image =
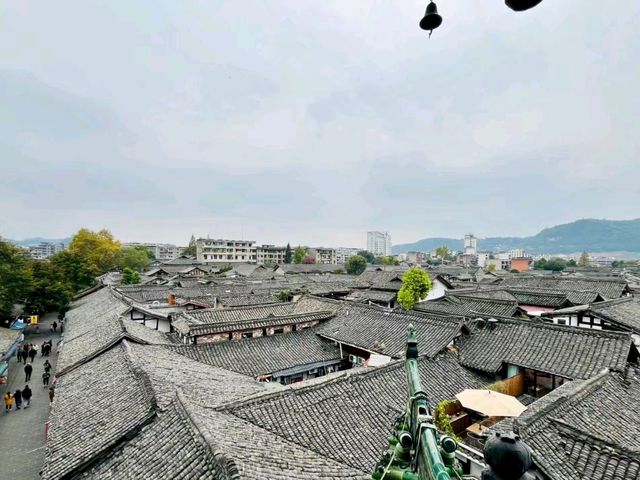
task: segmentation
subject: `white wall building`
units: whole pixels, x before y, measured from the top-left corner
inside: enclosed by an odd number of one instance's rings
[[[510,260],[516,258],[522,258],[526,257],[525,252],[523,249],[513,249],[508,252],[508,259]]]
[[[376,256],[391,256],[391,238],[388,232],[373,231],[369,231],[367,234],[367,250],[372,253]]]
[[[307,253],[307,254],[316,258],[315,264],[336,264],[337,262],[336,252],[334,248],[316,247],[314,248],[310,248]]]
[[[264,245],[256,247],[256,257],[258,265],[277,265],[285,263],[286,246]],[[293,248],[292,250],[292,256],[293,254]]]
[[[477,241],[476,237],[472,234],[467,234],[465,235],[464,244],[464,254],[467,255],[477,255]]]
[[[201,262],[210,263],[257,263],[257,248],[254,241],[242,240],[212,239],[199,238],[196,242],[197,246],[197,260]]]
[[[139,243],[137,242],[128,242],[121,244],[125,247],[145,247],[154,254],[156,260],[163,261],[169,261],[179,257],[184,248],[171,244],[167,244],[148,242]]]
[[[352,248],[340,247],[335,249],[336,255],[336,263],[341,265],[346,264],[349,258],[358,254],[362,249],[356,248]]]
[[[51,256],[57,253],[61,252],[65,249],[65,245],[61,243],[56,244],[47,242],[42,242],[38,244],[29,247],[29,251],[32,258],[39,260],[47,259]]]
[[[477,266],[478,266],[482,268],[486,267],[487,263],[489,259],[489,253],[479,252],[477,255]]]

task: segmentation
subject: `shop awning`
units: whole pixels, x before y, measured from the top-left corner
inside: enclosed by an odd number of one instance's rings
[[[456,397],[464,408],[472,410],[487,416],[512,417],[516,417],[522,414],[526,410],[526,406],[521,403],[514,397],[490,390],[467,389],[456,395]]]

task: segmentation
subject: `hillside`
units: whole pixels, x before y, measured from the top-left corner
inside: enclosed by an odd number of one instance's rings
[[[539,253],[568,254],[584,251],[593,252],[640,252],[640,218],[632,220],[607,220],[585,219],[544,229],[536,235],[528,237],[491,237],[483,239],[478,239],[479,250],[502,251],[517,248],[523,249],[529,253],[535,254]],[[396,245],[392,248],[394,253],[401,253],[409,251],[431,251],[444,244],[451,249],[459,251],[463,248],[463,240],[448,238],[426,238],[413,243]]]
[[[9,240],[10,242],[20,246],[27,247],[35,245],[44,242],[57,244],[58,243],[62,243],[66,245],[70,244],[71,238],[53,239],[38,237],[29,238],[17,241],[15,240]]]

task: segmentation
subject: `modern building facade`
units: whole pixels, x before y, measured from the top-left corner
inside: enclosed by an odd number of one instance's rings
[[[336,250],[332,248],[320,247],[317,247],[308,249],[308,255],[315,257],[315,264],[337,264],[336,255]]]
[[[284,263],[285,260],[286,248],[285,246],[263,245],[256,247],[256,254],[257,264],[262,265],[278,265]]]
[[[257,248],[254,240],[236,240],[200,238],[196,240],[197,250],[197,260],[201,262],[210,263],[257,263]]]
[[[391,238],[388,232],[373,231],[369,231],[367,234],[367,250],[372,253],[376,256],[391,256]]]
[[[464,254],[467,255],[477,255],[477,241],[476,237],[472,234],[467,234],[465,235],[464,244]]]
[[[61,252],[65,249],[65,245],[61,243],[56,243],[42,242],[38,244],[30,247],[29,246],[29,250],[31,257],[37,260],[42,260],[47,259],[53,255],[57,253]]]
[[[346,264],[349,258],[358,254],[362,249],[356,248],[352,248],[340,247],[335,249],[336,255],[336,263],[340,265]]]
[[[123,247],[145,247],[152,252],[156,260],[163,261],[168,261],[173,260],[180,256],[180,255],[184,249],[172,244],[168,244],[148,242],[139,243],[137,242],[129,242],[127,243],[123,243]]]

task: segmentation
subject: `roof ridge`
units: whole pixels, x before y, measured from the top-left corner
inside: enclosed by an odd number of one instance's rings
[[[559,418],[552,418],[550,422],[555,423],[559,430],[573,438],[573,439],[582,441],[586,439],[590,440],[614,451],[619,452],[626,456],[630,457],[635,460],[640,462],[640,449],[632,449],[612,442],[605,438],[580,429]]]
[[[127,366],[138,380],[140,381],[145,397],[150,402],[150,412],[155,412],[159,409],[155,392],[150,377],[144,368],[135,364],[133,358],[135,357],[127,340],[123,338],[122,341],[122,345],[124,352]]]
[[[218,451],[214,451],[196,422],[193,419],[186,405],[187,400],[182,392],[178,389],[176,392],[174,401],[172,403],[175,407],[177,412],[191,428],[192,432],[196,438],[196,440],[206,451],[211,461],[223,467],[229,475],[229,480],[232,480],[241,478],[239,469],[234,459],[228,457],[226,453]]]
[[[566,388],[567,392],[563,391],[556,393],[557,397],[539,409],[529,416],[514,418],[513,424],[514,432],[519,433],[523,430],[525,431],[533,427],[533,425],[553,411],[557,410],[570,402],[581,400],[603,386],[604,382],[610,373],[610,369],[604,369],[603,371],[586,380],[573,380],[567,384]],[[563,385],[556,390],[556,392],[563,387]]]
[[[515,325],[521,324],[538,328],[544,328],[549,330],[569,332],[580,335],[587,335],[600,336],[610,338],[620,338],[627,337],[631,340],[631,332],[621,332],[577,327],[566,325],[558,325],[533,319],[523,318],[514,319],[516,318],[492,316],[499,320],[498,324],[502,323],[506,324]]]

